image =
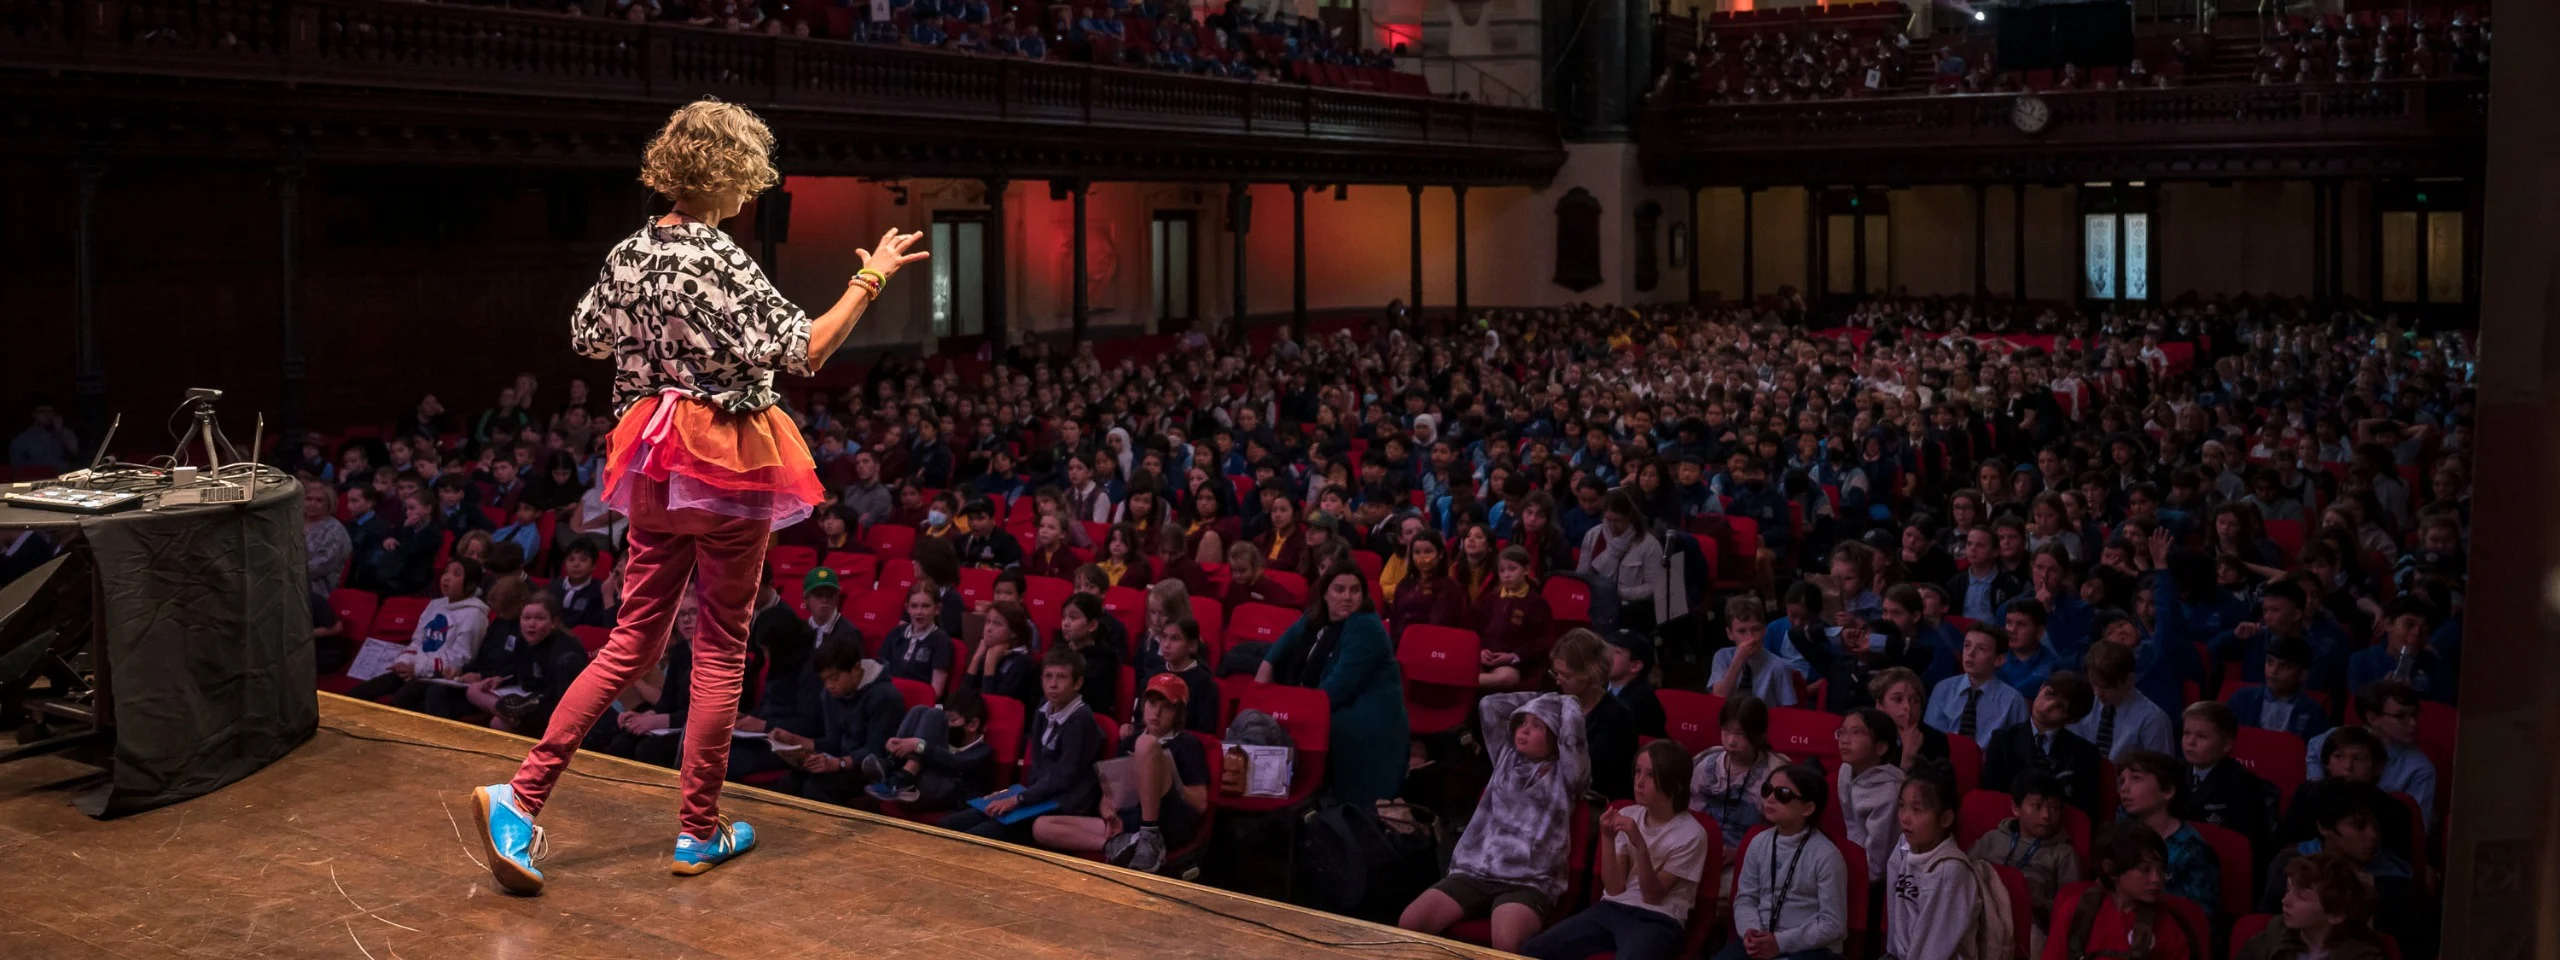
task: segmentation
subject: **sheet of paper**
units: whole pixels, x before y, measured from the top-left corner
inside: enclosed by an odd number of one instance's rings
[[[422,682],[442,686],[458,688],[466,688],[471,685],[459,680],[445,678],[422,678]]]
[[[1096,763],[1097,778],[1107,787],[1106,794],[1125,804],[1135,804],[1139,801],[1135,763],[1134,758],[1123,756]]]
[[[387,672],[393,660],[404,650],[406,645],[376,638],[368,638],[357,651],[347,671],[347,676],[360,681],[373,679]]]
[[[1243,744],[1248,760],[1248,779],[1245,791],[1246,796],[1274,798],[1287,796],[1293,777],[1293,750],[1288,746]]]

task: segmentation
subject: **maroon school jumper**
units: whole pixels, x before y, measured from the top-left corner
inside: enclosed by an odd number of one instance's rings
[[[1019,565],[1025,576],[1050,577],[1060,579],[1070,579],[1081,563],[1069,548],[1062,544],[1054,548],[1036,549],[1025,555]]]
[[[1419,624],[1465,629],[1463,592],[1455,581],[1444,575],[1421,580],[1410,578],[1399,584],[1394,600],[1390,603],[1387,617],[1391,630],[1391,639],[1399,641],[1407,628]]]
[[[1515,655],[1521,659],[1518,669],[1526,686],[1535,687],[1545,668],[1551,642],[1551,610],[1540,590],[1524,587],[1514,596],[1497,586],[1479,605],[1477,627],[1483,649]]]
[[[1294,609],[1304,605],[1305,600],[1271,579],[1266,573],[1251,583],[1231,582],[1225,594],[1224,603],[1230,611],[1243,603],[1258,603]]]

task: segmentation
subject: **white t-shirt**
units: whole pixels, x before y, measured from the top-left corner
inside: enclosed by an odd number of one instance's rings
[[[1662,913],[1683,926],[1697,898],[1698,886],[1706,868],[1706,832],[1695,817],[1682,810],[1657,827],[1642,808],[1629,808],[1627,814],[1634,819],[1656,870],[1668,870],[1677,880],[1666,892],[1666,902],[1658,904],[1644,901],[1641,883],[1631,872],[1623,892],[1604,895],[1605,900]],[[1615,837],[1618,857],[1632,867],[1627,836]]]

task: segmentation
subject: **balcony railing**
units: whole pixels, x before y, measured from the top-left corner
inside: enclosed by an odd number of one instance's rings
[[[705,95],[787,110],[970,123],[1088,125],[1297,140],[1562,154],[1554,118],[1547,112],[1423,98],[1178,75],[1059,62],[987,57],[594,18],[393,0],[0,0],[0,67],[491,95],[668,103]]]
[[[1646,149],[1692,154],[1877,149],[1986,148],[2029,151],[2041,144],[2079,148],[2116,145],[2255,144],[2404,141],[2481,136],[2487,112],[2486,85],[2475,79],[2272,87],[2247,86],[2054,92],[2038,94],[2050,109],[2050,122],[2035,135],[2020,131],[2011,120],[2019,95],[1962,95],[1758,104],[1673,105],[1646,110],[1642,122]]]

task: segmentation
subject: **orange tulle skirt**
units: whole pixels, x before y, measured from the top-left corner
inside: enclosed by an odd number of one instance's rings
[[[633,496],[663,497],[665,510],[697,509],[725,516],[763,520],[778,529],[801,521],[826,497],[802,434],[778,407],[747,414],[733,414],[673,390],[639,400],[625,413],[609,439],[602,497],[608,505],[631,516]]]

